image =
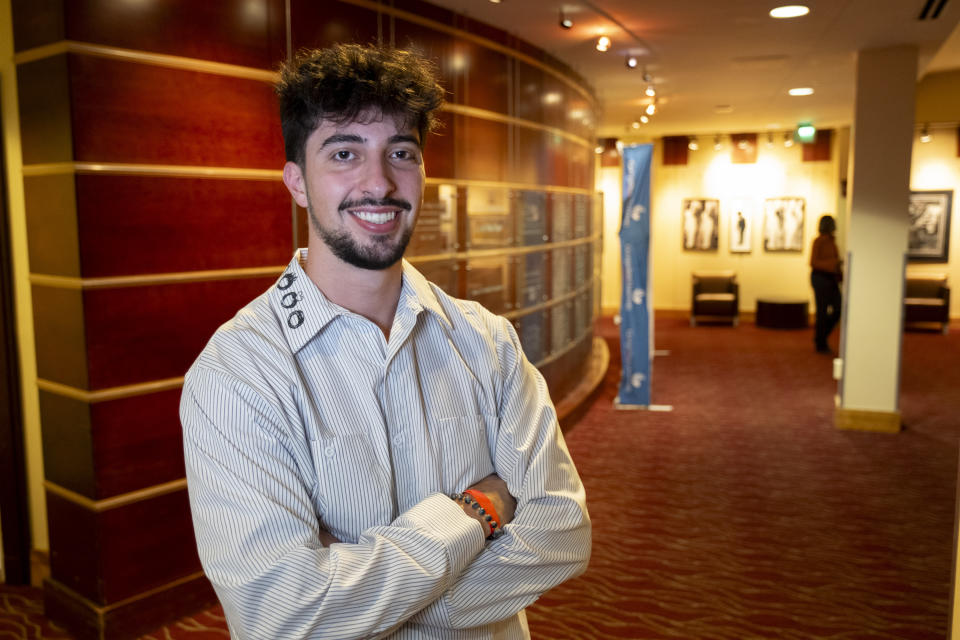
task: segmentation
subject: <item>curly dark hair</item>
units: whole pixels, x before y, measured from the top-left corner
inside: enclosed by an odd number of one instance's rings
[[[444,90],[436,80],[435,67],[429,60],[413,52],[393,48],[352,44],[340,44],[329,48],[302,50],[281,68],[279,80],[275,88],[279,98],[281,122],[287,160],[304,166],[306,140],[323,120],[344,123],[356,120],[368,111],[401,119],[404,127],[417,127],[420,135],[420,147],[424,145],[427,133],[438,127],[434,113],[443,103]]]

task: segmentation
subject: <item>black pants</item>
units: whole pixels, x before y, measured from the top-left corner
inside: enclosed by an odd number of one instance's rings
[[[814,290],[816,311],[815,320],[815,342],[817,349],[828,349],[827,339],[839,320],[841,308],[841,295],[836,276],[825,272],[813,271],[811,275],[811,283]]]

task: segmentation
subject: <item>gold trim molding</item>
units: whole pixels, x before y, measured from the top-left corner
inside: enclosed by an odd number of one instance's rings
[[[26,50],[14,55],[14,62],[19,65],[67,53],[73,53],[117,60],[129,61],[156,66],[274,83],[279,75],[275,71],[166,54],[162,54],[69,40],[64,40],[59,42]]]
[[[443,106],[441,110],[456,114],[525,127],[539,130],[562,137],[584,147],[591,149],[595,146],[586,139],[561,129],[488,110],[458,104],[450,103]]]
[[[113,509],[137,502],[165,495],[187,489],[186,477],[173,481],[99,500],[94,500],[48,480],[43,481],[47,491],[85,508],[90,511],[101,512]]]
[[[165,273],[91,278],[84,278],[43,274],[30,274],[31,285],[76,290],[86,290],[161,285],[274,276],[279,276],[286,265],[274,266],[213,270]]]
[[[37,387],[41,390],[89,403],[95,403],[142,395],[174,389],[182,387],[184,379],[183,376],[109,388],[92,391],[82,389],[40,378],[37,379]]]
[[[187,177],[258,180],[278,180],[282,178],[282,170],[178,165],[79,162],[62,162],[24,165],[23,172],[24,177],[66,174],[90,174],[131,175],[165,177]]]

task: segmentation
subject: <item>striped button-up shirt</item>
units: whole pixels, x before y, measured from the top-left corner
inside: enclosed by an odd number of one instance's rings
[[[388,340],[374,323],[327,300],[302,269],[297,254],[276,284],[220,328],[186,375],[181,404],[188,486],[200,558],[222,602],[232,635],[239,639],[528,639],[524,609],[544,591],[585,570],[592,538],[583,488],[566,447],[542,376],[525,357],[511,323],[474,303],[450,298],[404,261],[400,299]],[[484,527],[448,497],[492,473],[500,475],[517,501],[516,516],[497,540],[486,542]],[[322,527],[343,542],[324,547],[318,535]]]

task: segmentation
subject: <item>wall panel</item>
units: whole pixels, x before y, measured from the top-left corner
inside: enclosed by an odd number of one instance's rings
[[[108,604],[160,587],[177,579],[201,571],[191,524],[186,490],[181,490],[98,512],[48,490],[48,508],[51,525],[51,571],[59,582],[90,601]]]
[[[20,131],[23,165],[73,161],[69,75],[67,56],[62,54],[18,65],[17,73],[17,86],[20,122]]]
[[[68,58],[70,75],[74,154],[75,161],[188,165],[276,169],[282,165],[284,157],[276,100],[271,86],[267,82],[82,55],[69,54]]]
[[[347,3],[334,1],[320,2],[313,0],[290,0],[290,22],[297,27],[291,31],[292,52],[295,52],[303,48],[320,48],[339,43],[354,42],[364,44],[377,42],[380,38],[380,16],[376,11]]]
[[[460,59],[455,56],[455,37],[449,33],[435,30],[421,24],[396,17],[392,22],[393,41],[395,46],[416,51],[436,62],[441,83],[447,91],[446,100],[453,102],[461,102],[462,78],[464,67]]]
[[[510,74],[512,62],[508,56],[500,51],[487,48],[467,40],[459,40],[456,45],[456,54],[465,67],[464,90],[459,93],[464,103],[472,107],[505,114],[510,112],[510,98],[512,90]]]
[[[66,3],[65,29],[67,39],[265,69],[273,68],[285,52],[285,29],[284,0],[203,0],[165,0],[161,2],[118,2],[114,0],[73,0]]]
[[[458,179],[482,180],[502,182],[508,180],[508,154],[509,150],[507,125],[499,122],[457,115],[455,119],[455,125],[457,133],[455,166]],[[510,175],[510,178],[520,180],[519,176]]]
[[[232,317],[238,309],[265,291],[280,276],[273,277],[89,290],[84,292],[84,304],[90,389],[100,389],[159,380],[183,375],[218,326]]]
[[[25,177],[23,182],[26,207],[30,272],[35,273],[79,277],[81,272],[80,257],[81,247],[79,243],[76,214],[77,210],[75,178],[72,172]]]
[[[83,174],[76,177],[80,255],[83,278],[283,265],[290,261],[293,230],[289,194],[280,179],[260,180],[95,174]]]
[[[47,480],[93,500],[100,500],[182,479],[184,475],[181,428],[178,415],[180,386],[163,391],[94,402],[66,396],[44,390],[40,390],[40,405],[44,428],[44,463]]]

